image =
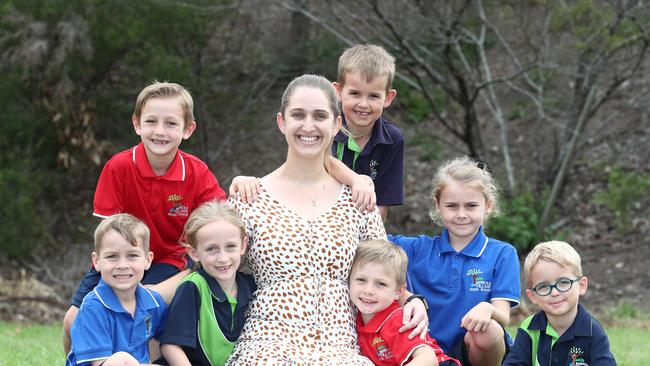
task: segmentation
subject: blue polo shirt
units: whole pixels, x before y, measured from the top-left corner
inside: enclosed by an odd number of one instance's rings
[[[560,366],[573,365],[574,357],[577,365],[600,366],[611,366],[617,364],[610,350],[608,338],[601,324],[595,319],[579,303],[576,318],[572,324],[560,337],[549,324],[545,313],[541,311],[525,319],[518,330],[515,342],[503,364],[511,366],[518,365],[528,365],[533,366],[537,365]],[[537,364],[533,363],[533,351],[536,347],[536,354]]]
[[[180,284],[176,291],[170,306],[168,321],[160,339],[161,344],[173,344],[181,347],[192,365],[211,365],[199,344],[198,325],[198,318],[201,300],[198,289],[193,282],[188,281]],[[215,315],[218,325],[226,339],[233,342],[238,339],[244,324],[246,311],[257,287],[252,276],[240,272],[236,273],[237,293],[237,303],[233,312],[231,305],[225,293],[216,280],[206,273],[201,267],[198,272],[207,282],[213,297],[212,302]]]
[[[133,316],[125,310],[111,287],[102,280],[84,299],[71,329],[72,349],[66,360],[66,366],[75,365],[90,365],[92,361],[105,359],[117,352],[127,352],[141,363],[150,363],[148,345],[149,338],[158,338],[164,326],[166,318],[166,305],[160,294],[139,285],[136,290],[136,308]]]
[[[429,304],[430,336],[437,340],[443,350],[448,354],[454,345],[463,339],[466,330],[460,326],[462,317],[472,308],[480,302],[489,302],[493,300],[509,300],[513,307],[519,305],[520,289],[520,279],[519,262],[516,249],[510,244],[487,237],[481,227],[474,239],[460,252],[456,252],[450,244],[447,229],[443,230],[441,236],[431,237],[423,235],[417,237],[395,236],[389,235],[389,239],[402,247],[408,255],[407,287],[412,292],[425,296]]]
[[[341,161],[358,174],[370,176],[374,182],[377,199],[377,205],[384,206],[402,205],[404,200],[403,193],[403,171],[404,149],[404,138],[401,130],[381,117],[374,124],[370,139],[361,151],[356,152],[352,149],[359,149],[355,142],[342,132],[336,134],[332,148],[332,155]]]

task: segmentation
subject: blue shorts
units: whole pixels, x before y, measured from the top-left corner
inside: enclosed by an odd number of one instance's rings
[[[460,361],[461,365],[466,366],[472,366],[469,359],[469,355],[463,338],[459,342],[455,344],[447,355]],[[503,338],[505,345],[505,351],[502,362],[505,359],[509,352],[511,346],[514,342],[512,338],[505,329],[501,326],[504,332],[504,338]]]
[[[159,283],[167,279],[180,272],[180,270],[171,264],[163,263],[153,263],[145,273],[141,282],[143,285]],[[95,288],[102,276],[92,267],[85,275],[78,287],[72,299],[71,303],[73,306],[80,307],[84,297]]]

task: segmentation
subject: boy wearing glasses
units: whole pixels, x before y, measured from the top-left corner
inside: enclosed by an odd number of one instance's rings
[[[538,244],[525,259],[524,270],[527,282],[526,296],[542,310],[525,319],[519,327],[515,342],[503,364],[508,366],[523,365],[536,366],[540,365],[559,366],[603,366],[617,365],[614,357],[610,350],[608,338],[601,324],[586,311],[579,303],[579,297],[586,293],[588,284],[587,277],[583,276],[580,256],[570,244],[559,241],[551,241]]]

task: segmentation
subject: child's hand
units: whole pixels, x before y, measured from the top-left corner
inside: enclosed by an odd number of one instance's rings
[[[491,322],[494,309],[493,305],[487,302],[481,302],[475,306],[462,318],[461,322],[461,326],[471,332],[483,332],[487,330]]]
[[[353,181],[353,183],[351,186],[352,194],[352,198],[356,205],[357,209],[363,212],[367,212],[371,211],[375,208],[376,202],[376,197],[374,183],[369,176],[359,174]]]
[[[242,201],[246,203],[252,203],[257,199],[257,195],[260,193],[261,189],[258,179],[256,177],[244,176],[238,176],[233,179],[229,188],[229,196],[235,195],[239,193]]]
[[[427,312],[424,304],[420,299],[415,299],[403,306],[403,325],[399,330],[400,333],[404,332],[410,329],[414,330],[409,334],[408,339],[411,340],[419,335],[421,339],[425,339],[428,332],[428,324],[429,324]]]

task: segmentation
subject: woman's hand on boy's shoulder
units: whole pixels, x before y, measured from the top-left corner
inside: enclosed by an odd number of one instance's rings
[[[238,176],[233,179],[229,188],[229,196],[237,195],[235,194],[239,193],[240,195],[241,201],[247,203],[251,203],[256,200],[258,195],[261,191],[261,187],[257,178],[258,177],[244,176]]]

